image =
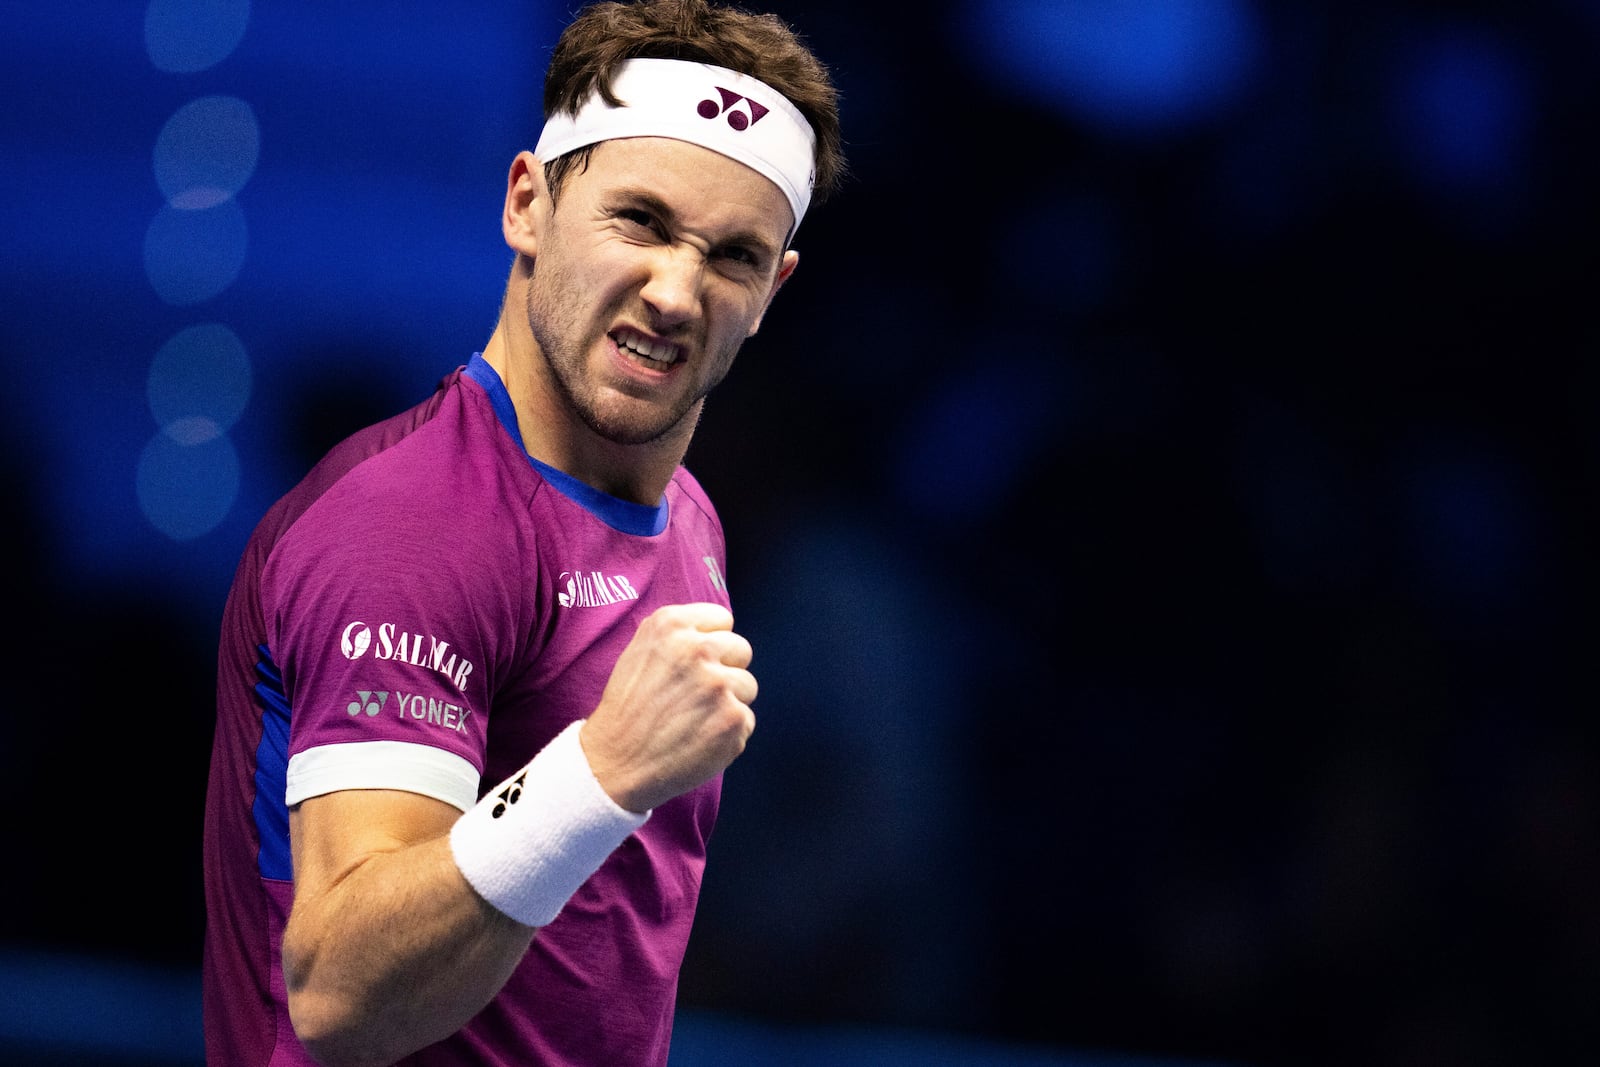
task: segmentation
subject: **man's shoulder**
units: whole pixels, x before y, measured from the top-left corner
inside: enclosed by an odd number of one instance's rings
[[[525,466],[509,462],[506,441],[486,402],[450,376],[431,398],[407,411],[355,433],[335,447],[285,500],[292,502],[280,539],[308,544],[312,552],[338,552],[340,546],[384,544],[449,545],[459,551],[517,516],[522,509],[504,506],[507,496],[532,493],[535,484]]]
[[[669,486],[669,504],[673,495],[693,507],[698,517],[703,518],[720,529],[720,519],[707,491],[695,476],[685,466],[680,466],[675,472]]]

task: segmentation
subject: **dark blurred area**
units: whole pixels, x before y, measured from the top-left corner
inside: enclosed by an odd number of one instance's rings
[[[1600,5],[1228,0],[951,0],[899,11],[835,2],[772,3],[836,70],[854,178],[800,228],[801,266],[707,412],[688,458],[725,520],[734,610],[756,650],[759,731],[732,769],[682,986],[684,1011],[785,1027],[907,1032],[1069,1053],[1292,1067],[1589,1063],[1600,1049],[1600,875],[1594,682],[1600,335],[1594,312]],[[539,80],[564,4],[102,3],[4,6],[0,150],[5,242],[0,344],[13,380],[4,427],[13,695],[0,761],[15,866],[0,913],[1,1040],[41,1043],[58,1007],[29,976],[54,961],[148,968],[187,989],[201,940],[199,846],[218,620],[235,560],[260,512],[343,434],[419,399],[489,336],[509,260],[497,224],[507,165],[537,138]]]

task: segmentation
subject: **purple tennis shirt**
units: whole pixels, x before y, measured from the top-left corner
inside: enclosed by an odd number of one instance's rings
[[[292,894],[287,809],[307,797],[351,787],[400,789],[432,796],[463,810],[529,759],[567,724],[594,710],[615,661],[644,617],[662,605],[699,601],[728,604],[722,526],[700,485],[681,467],[655,508],[614,499],[529,458],[522,445],[513,407],[495,371],[477,353],[421,404],[344,440],[266,514],[247,544],[225,607],[219,648],[217,718],[205,813],[204,888],[208,916],[203,966],[204,1024],[209,1063],[234,1067],[312,1065],[289,1025],[279,953]],[[656,809],[540,933],[503,991],[459,1033],[402,1061],[408,1066],[666,1064],[677,987],[720,795],[720,776]]]

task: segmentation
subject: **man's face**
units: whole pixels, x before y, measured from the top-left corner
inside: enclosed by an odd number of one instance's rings
[[[796,256],[782,247],[793,218],[787,200],[772,182],[746,166],[704,147],[672,139],[651,137],[606,141],[595,147],[587,166],[569,174],[545,219],[528,289],[527,314],[534,337],[569,408],[597,435],[619,444],[644,444],[694,420],[704,396],[726,376],[743,341],[754,332],[779,285],[793,268]]]

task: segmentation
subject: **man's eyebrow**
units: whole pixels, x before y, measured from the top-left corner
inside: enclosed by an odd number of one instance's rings
[[[677,222],[677,215],[665,202],[653,193],[640,189],[623,187],[614,191],[614,196],[620,200],[625,200],[645,209],[657,217],[671,229]],[[753,231],[739,230],[722,237],[718,242],[719,247],[739,246],[749,248],[765,256],[774,257],[781,251],[777,246]]]
[[[665,202],[655,195],[646,191],[624,187],[616,190],[613,195],[616,199],[630,202],[647,210],[669,225],[676,222],[676,214]]]

